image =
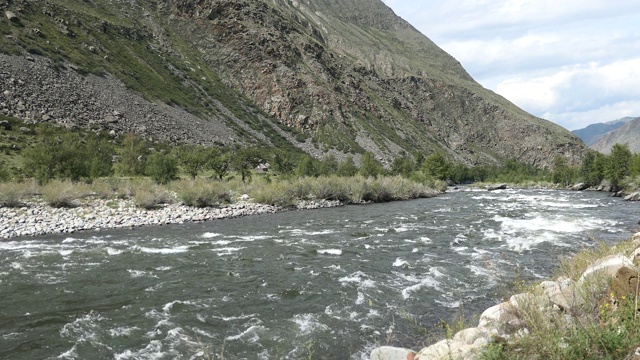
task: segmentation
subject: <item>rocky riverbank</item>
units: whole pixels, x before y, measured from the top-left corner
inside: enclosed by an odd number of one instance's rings
[[[153,210],[148,210],[137,207],[132,200],[109,200],[95,199],[86,201],[80,206],[69,208],[54,208],[37,199],[25,203],[24,206],[16,208],[0,207],[0,237],[5,239],[22,236],[31,236],[58,233],[73,233],[78,231],[123,228],[130,228],[153,225],[180,224],[188,222],[207,221],[253,215],[274,213],[282,211],[314,209],[341,206],[341,202],[324,200],[299,202],[295,208],[289,208],[253,203],[245,199],[232,204],[215,207],[201,208],[191,207],[180,204],[169,204]]]

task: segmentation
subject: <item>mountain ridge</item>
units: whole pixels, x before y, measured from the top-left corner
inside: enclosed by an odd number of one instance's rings
[[[50,68],[119,79],[125,87],[159,106],[183,109],[203,124],[215,122],[220,130],[198,130],[199,136],[208,133],[209,142],[187,135],[188,129],[179,130],[179,137],[166,122],[159,133],[152,124],[137,125],[138,120],[121,111],[116,123],[111,115],[101,114],[88,124],[78,120],[77,113],[91,113],[79,110],[71,116],[55,117],[42,102],[33,101],[14,86],[11,99],[4,102],[4,113],[33,121],[47,121],[76,126],[94,126],[118,133],[132,129],[144,135],[187,141],[243,145],[250,144],[297,147],[318,157],[327,152],[343,155],[371,151],[385,163],[402,153],[439,152],[464,164],[497,163],[513,157],[530,164],[549,166],[556,155],[563,155],[572,163],[578,163],[586,149],[578,139],[557,125],[526,113],[500,96],[482,87],[471,78],[458,62],[379,1],[299,0],[295,1],[197,0],[129,1],[117,7],[104,0],[88,0],[81,3],[68,0],[51,0],[43,2],[17,0],[0,8],[16,12],[20,23],[6,19],[1,24],[0,50],[8,56],[48,58]]]

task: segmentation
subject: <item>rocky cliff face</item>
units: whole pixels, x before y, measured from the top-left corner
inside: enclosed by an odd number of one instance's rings
[[[592,148],[603,153],[609,154],[614,144],[627,144],[632,153],[636,153],[640,151],[640,118],[636,118],[613,130],[606,133],[599,138],[591,147]]]
[[[511,157],[541,166],[549,165],[557,154],[565,155],[573,164],[579,160],[586,149],[580,140],[558,126],[525,113],[503,98],[483,88],[472,79],[456,61],[394,13],[379,0],[142,0],[123,2],[116,5],[104,0],[87,0],[81,3],[60,0],[38,1],[15,0],[2,8],[16,13],[19,21],[4,19],[0,26],[4,36],[0,41],[2,52],[49,57],[52,65],[73,63],[108,80],[112,76],[150,103],[159,103],[177,117],[149,112],[147,124],[133,116],[122,120],[128,130],[139,131],[141,126],[153,137],[162,128],[162,137],[178,141],[238,143],[291,144],[318,155],[330,151],[340,154],[371,151],[386,162],[404,151],[439,152],[466,164],[495,163]],[[13,102],[5,102],[5,112],[25,117],[16,107],[19,101],[13,88]],[[166,130],[173,121],[185,124],[180,136]],[[101,126],[115,123],[103,120],[110,109],[105,108],[93,121]],[[192,136],[189,131],[191,120],[201,124]],[[76,116],[64,116],[64,120],[86,125]],[[39,105],[29,110],[30,114],[48,112]],[[188,121],[177,121],[181,116],[182,108]],[[162,127],[151,124],[157,116]],[[2,91],[8,86],[3,75]]]

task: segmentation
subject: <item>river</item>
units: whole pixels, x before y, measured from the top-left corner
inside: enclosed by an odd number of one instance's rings
[[[282,213],[200,223],[25,238],[0,241],[0,358],[5,359],[342,359],[366,359],[375,345],[405,346],[418,350],[438,332],[440,320],[450,321],[462,314],[469,320],[508,295],[513,283],[551,276],[560,259],[596,242],[595,238],[610,243],[630,236],[638,226],[640,204],[609,197],[606,193],[539,190],[504,190],[492,192],[464,189],[430,199]]]

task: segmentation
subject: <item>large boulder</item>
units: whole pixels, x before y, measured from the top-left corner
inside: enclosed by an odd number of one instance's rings
[[[637,270],[635,266],[631,260],[627,257],[623,255],[611,255],[598,260],[588,267],[583,273],[580,278],[578,282],[580,284],[584,283],[588,278],[592,277],[596,274],[601,274],[606,275],[609,277],[614,277],[618,270],[623,267],[628,267]]]
[[[589,187],[588,184],[582,183],[577,183],[571,187],[571,190],[578,191],[586,190]]]
[[[624,200],[627,201],[640,201],[640,192],[634,192],[624,197]]]
[[[475,359],[480,348],[464,343],[464,342],[446,339],[421,350],[414,359],[417,360],[466,360]]]
[[[370,360],[414,360],[415,352],[409,349],[393,347],[389,346],[381,346],[383,347],[378,347],[373,350],[370,355]]]
[[[490,185],[485,188],[489,191],[502,190],[507,189],[507,184],[496,184],[494,185]]]

